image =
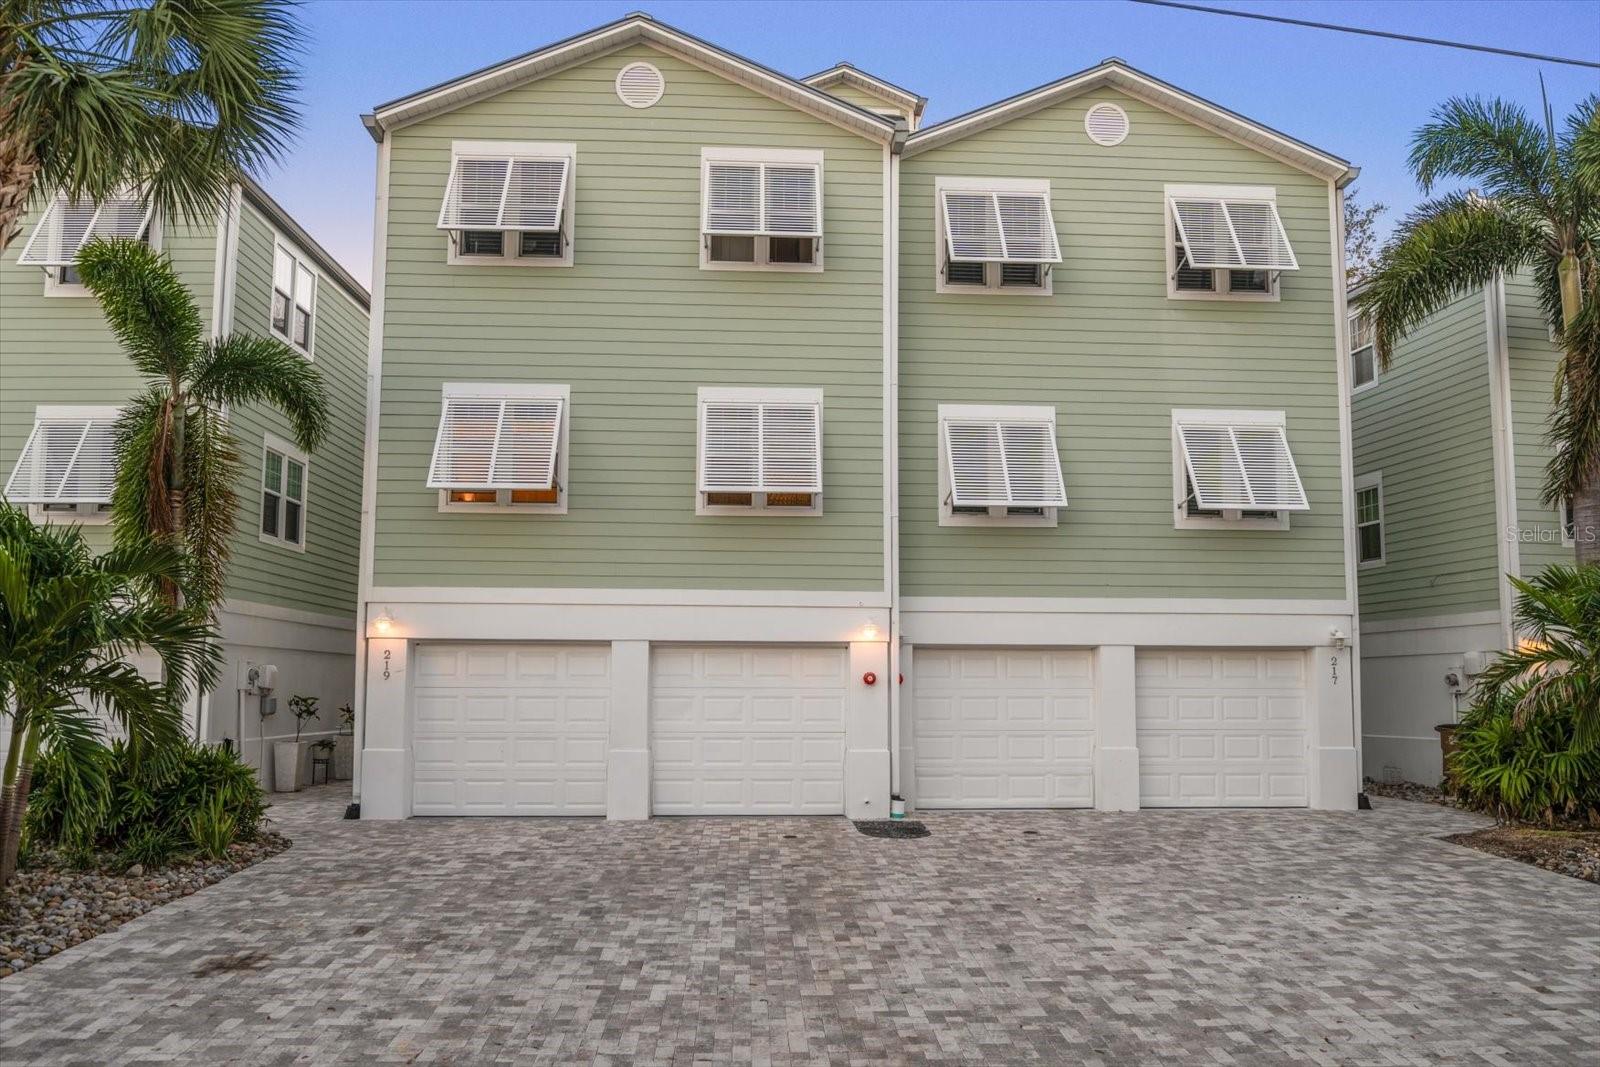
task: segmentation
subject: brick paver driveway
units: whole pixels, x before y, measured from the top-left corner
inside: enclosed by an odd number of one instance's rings
[[[0,1061],[19,1063],[204,1061],[254,1063],[568,1061],[1150,1062],[1595,1062],[1600,1059],[1600,889],[1436,840],[1481,820],[1434,807],[1381,800],[1373,813],[1209,812],[946,814],[929,816],[929,840],[869,840],[841,819],[662,820],[625,826],[594,821],[441,820],[391,824],[337,822],[339,799],[324,789],[278,809],[297,841],[290,852],[0,983]]]

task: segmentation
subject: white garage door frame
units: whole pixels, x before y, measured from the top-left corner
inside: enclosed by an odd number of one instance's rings
[[[915,651],[912,740],[915,804],[919,809],[1086,808],[1095,805],[1094,765],[1097,733],[1093,649],[1060,647],[918,646]]]
[[[1140,807],[1308,807],[1311,795],[1313,693],[1309,653],[1305,649],[1174,648],[1135,651],[1136,732],[1139,755]]]
[[[414,681],[411,718],[411,810],[413,815],[606,815],[607,745],[612,695],[610,645],[545,642],[422,642],[413,645],[410,654]]]
[[[839,815],[845,812],[846,719],[850,700],[850,654],[848,645],[736,644],[690,645],[652,644],[650,674],[651,811],[653,815]]]

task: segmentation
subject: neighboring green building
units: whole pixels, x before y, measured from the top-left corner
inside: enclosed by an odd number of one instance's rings
[[[40,522],[81,522],[95,545],[109,544],[109,500],[114,457],[110,430],[120,408],[144,382],[107,327],[97,302],[78,281],[71,261],[86,235],[143,239],[166,254],[191,292],[213,337],[241,331],[282,338],[322,370],[333,416],[330,437],[309,457],[293,447],[286,422],[274,412],[250,405],[230,412],[231,427],[241,447],[240,512],[219,626],[226,656],[222,682],[197,711],[205,738],[238,742],[247,760],[270,771],[270,741],[293,736],[295,724],[284,705],[294,693],[319,697],[322,715],[301,737],[335,733],[338,707],[354,698],[352,689],[369,294],[257,185],[235,185],[224,212],[199,222],[162,219],[135,201],[80,206],[40,196],[0,265],[0,467],[8,499],[27,506]],[[276,666],[279,713],[267,719],[259,714],[262,693],[249,682],[250,667]]]
[[[357,782],[363,815],[797,813],[885,817],[894,792],[923,807],[1228,805],[1354,807],[1360,777],[1352,661],[1355,587],[1339,215],[1351,165],[1114,61],[954,120],[920,128],[924,98],[844,63],[798,82],[641,15],[633,16],[379,107],[365,121],[378,146],[375,306],[361,593],[363,754]]]
[[[1475,674],[1513,639],[1511,576],[1531,576],[1554,562],[1575,562],[1567,508],[1545,505],[1540,488],[1550,452],[1546,433],[1555,374],[1561,357],[1531,281],[1517,277],[1497,280],[1452,302],[1398,344],[1387,372],[1377,366],[1369,332],[1355,317],[1350,322],[1365,769],[1372,778],[1435,783],[1442,777],[1441,749],[1434,726],[1458,721]]]

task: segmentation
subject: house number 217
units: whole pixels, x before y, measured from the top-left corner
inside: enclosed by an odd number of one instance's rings
[[[383,662],[382,678],[386,680],[391,677],[390,663],[392,655],[392,650],[385,649],[382,654]]]

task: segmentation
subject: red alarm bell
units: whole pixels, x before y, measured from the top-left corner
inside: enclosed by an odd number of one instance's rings
[[[863,683],[869,686],[875,685],[877,678],[876,673],[868,671],[863,676]]]

